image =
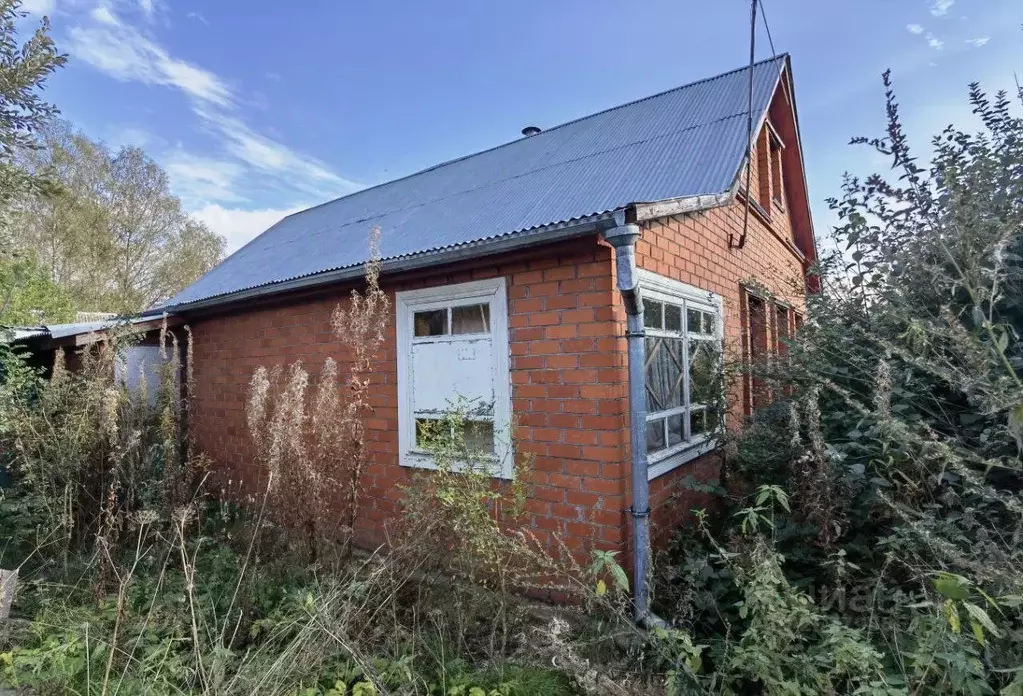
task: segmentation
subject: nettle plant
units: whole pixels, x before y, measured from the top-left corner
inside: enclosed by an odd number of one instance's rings
[[[1023,119],[1013,114],[1013,104],[1003,92],[991,100],[976,84],[970,87],[970,101],[984,128],[975,136],[950,127],[933,139],[933,159],[926,169],[911,154],[887,74],[889,124],[886,138],[857,140],[891,158],[895,182],[880,176],[846,179],[842,198],[831,202],[844,223],[835,232],[839,250],[823,294],[813,300],[815,318],[799,348],[797,365],[819,395],[821,438],[827,443],[832,515],[820,523],[839,522],[842,531],[820,550],[846,549],[860,580],[886,589],[875,596],[903,600],[892,605],[871,604],[863,621],[916,688],[988,693],[994,688],[1020,688],[1023,641],[1019,597],[1023,592],[1023,506],[1021,466],[1023,439]]]
[[[728,472],[735,478],[729,514],[703,528],[721,543],[680,539],[679,596],[691,600],[680,614],[720,671],[708,678],[720,685],[756,684],[767,693],[1023,693],[1023,465],[1023,122],[1007,94],[989,97],[975,84],[968,95],[982,130],[975,135],[950,126],[932,139],[928,165],[912,156],[890,80],[886,74],[888,128],[884,137],[854,139],[891,159],[893,174],[845,178],[842,196],[829,202],[841,221],[818,269],[823,292],[808,297],[808,322],[791,341],[786,358],[753,368],[774,386],[775,404],[756,413],[735,441]],[[838,679],[831,655],[857,667]]]

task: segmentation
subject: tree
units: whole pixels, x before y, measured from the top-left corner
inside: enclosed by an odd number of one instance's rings
[[[21,0],[0,0],[0,202],[5,202],[38,184],[38,180],[30,176],[14,162],[15,155],[20,149],[36,147],[35,133],[57,112],[56,107],[42,99],[40,92],[48,76],[66,62],[66,57],[58,53],[49,33],[48,19],[43,19],[31,38],[22,45],[18,44],[15,22],[27,14],[20,10]]]
[[[0,317],[5,325],[17,326],[70,321],[73,319],[72,298],[66,291],[53,283],[46,272],[31,260],[0,257]]]
[[[48,21],[44,19],[29,40],[19,45],[15,23],[26,14],[20,11],[21,0],[0,0],[0,294],[0,323],[12,323],[6,312],[19,305],[15,300],[20,288],[19,283],[30,282],[36,291],[39,287],[37,270],[16,254],[9,227],[10,204],[15,199],[40,188],[45,182],[25,171],[16,161],[15,153],[36,146],[35,134],[56,111],[56,107],[42,99],[40,92],[47,77],[65,63],[66,57],[58,53],[50,36]]]
[[[223,255],[225,240],[183,212],[180,200],[171,193],[166,172],[138,147],[124,147],[116,152],[78,132],[65,122],[58,122],[43,130],[44,149],[25,149],[21,158],[26,170],[51,178],[55,186],[41,195],[26,198],[21,205],[16,243],[25,249],[31,249],[39,266],[48,270],[51,280],[75,295],[77,309],[134,313],[168,298],[211,268]]]

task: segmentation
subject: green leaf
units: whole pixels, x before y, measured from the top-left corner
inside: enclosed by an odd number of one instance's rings
[[[952,600],[946,600],[943,606],[943,611],[950,627],[955,634],[959,634],[961,631],[961,622],[958,609]]]
[[[987,613],[983,608],[969,602],[962,602],[972,620],[982,625],[987,632],[996,637],[1000,637],[1000,632]]]
[[[962,581],[963,579],[952,574],[943,572],[933,582],[935,588],[939,593],[948,598],[954,600],[966,600],[969,596],[969,592],[968,588]]]
[[[1008,417],[1008,427],[1013,436],[1017,439],[1018,442],[1023,442],[1023,402],[1010,409]]]
[[[613,563],[609,567],[616,586],[621,592],[629,592],[629,582],[627,574],[623,567],[617,563]]]
[[[1009,338],[1008,333],[1004,327],[999,327],[998,335],[996,339],[996,346],[999,352],[1004,353],[1008,346],[1008,340]]]
[[[971,625],[971,629],[976,640],[980,645],[984,645],[985,641],[984,630],[982,626],[979,622],[971,620],[970,625]]]

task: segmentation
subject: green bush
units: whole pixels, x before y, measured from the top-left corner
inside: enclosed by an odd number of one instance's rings
[[[769,694],[838,693],[1023,694],[1023,464],[1023,123],[1003,93],[991,100],[974,84],[969,98],[985,129],[974,136],[950,127],[933,139],[933,159],[926,169],[910,154],[887,76],[889,124],[885,138],[856,140],[891,158],[896,179],[847,177],[842,197],[831,202],[842,221],[818,270],[823,292],[808,297],[809,320],[791,343],[787,360],[752,366],[784,399],[756,413],[734,438],[728,463],[730,490],[725,515],[676,540],[673,564],[662,583],[664,606],[707,647],[702,687],[729,693],[759,690]]]

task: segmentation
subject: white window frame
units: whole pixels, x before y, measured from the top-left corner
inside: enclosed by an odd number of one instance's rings
[[[723,298],[718,294],[642,269],[638,269],[638,277],[643,299],[682,305],[683,336],[687,336],[688,318],[686,309],[690,304],[696,309],[715,314],[715,337],[722,352],[723,345],[725,318]],[[653,480],[718,447],[718,438],[709,433],[694,439],[685,439],[673,447],[647,456],[647,468],[648,480]],[[678,411],[683,414],[683,435],[688,435],[690,426],[689,409],[689,388],[684,389],[685,404]],[[688,381],[689,361],[689,345],[686,337],[683,353],[683,371]],[[648,413],[648,420],[665,417],[663,410],[658,417]],[[647,335],[657,335],[657,330],[646,328]],[[723,427],[725,416],[723,412],[720,416]]]
[[[438,466],[431,455],[415,449],[416,436],[412,381],[412,348],[414,341],[414,314],[421,311],[466,305],[489,304],[493,379],[495,400],[493,410],[495,454],[493,476],[504,479],[514,479],[514,465],[510,434],[511,410],[510,353],[508,330],[506,281],[504,277],[495,278],[416,290],[396,292],[396,334],[398,385],[399,460],[401,466],[434,469]],[[469,339],[482,334],[465,334],[465,338]]]

